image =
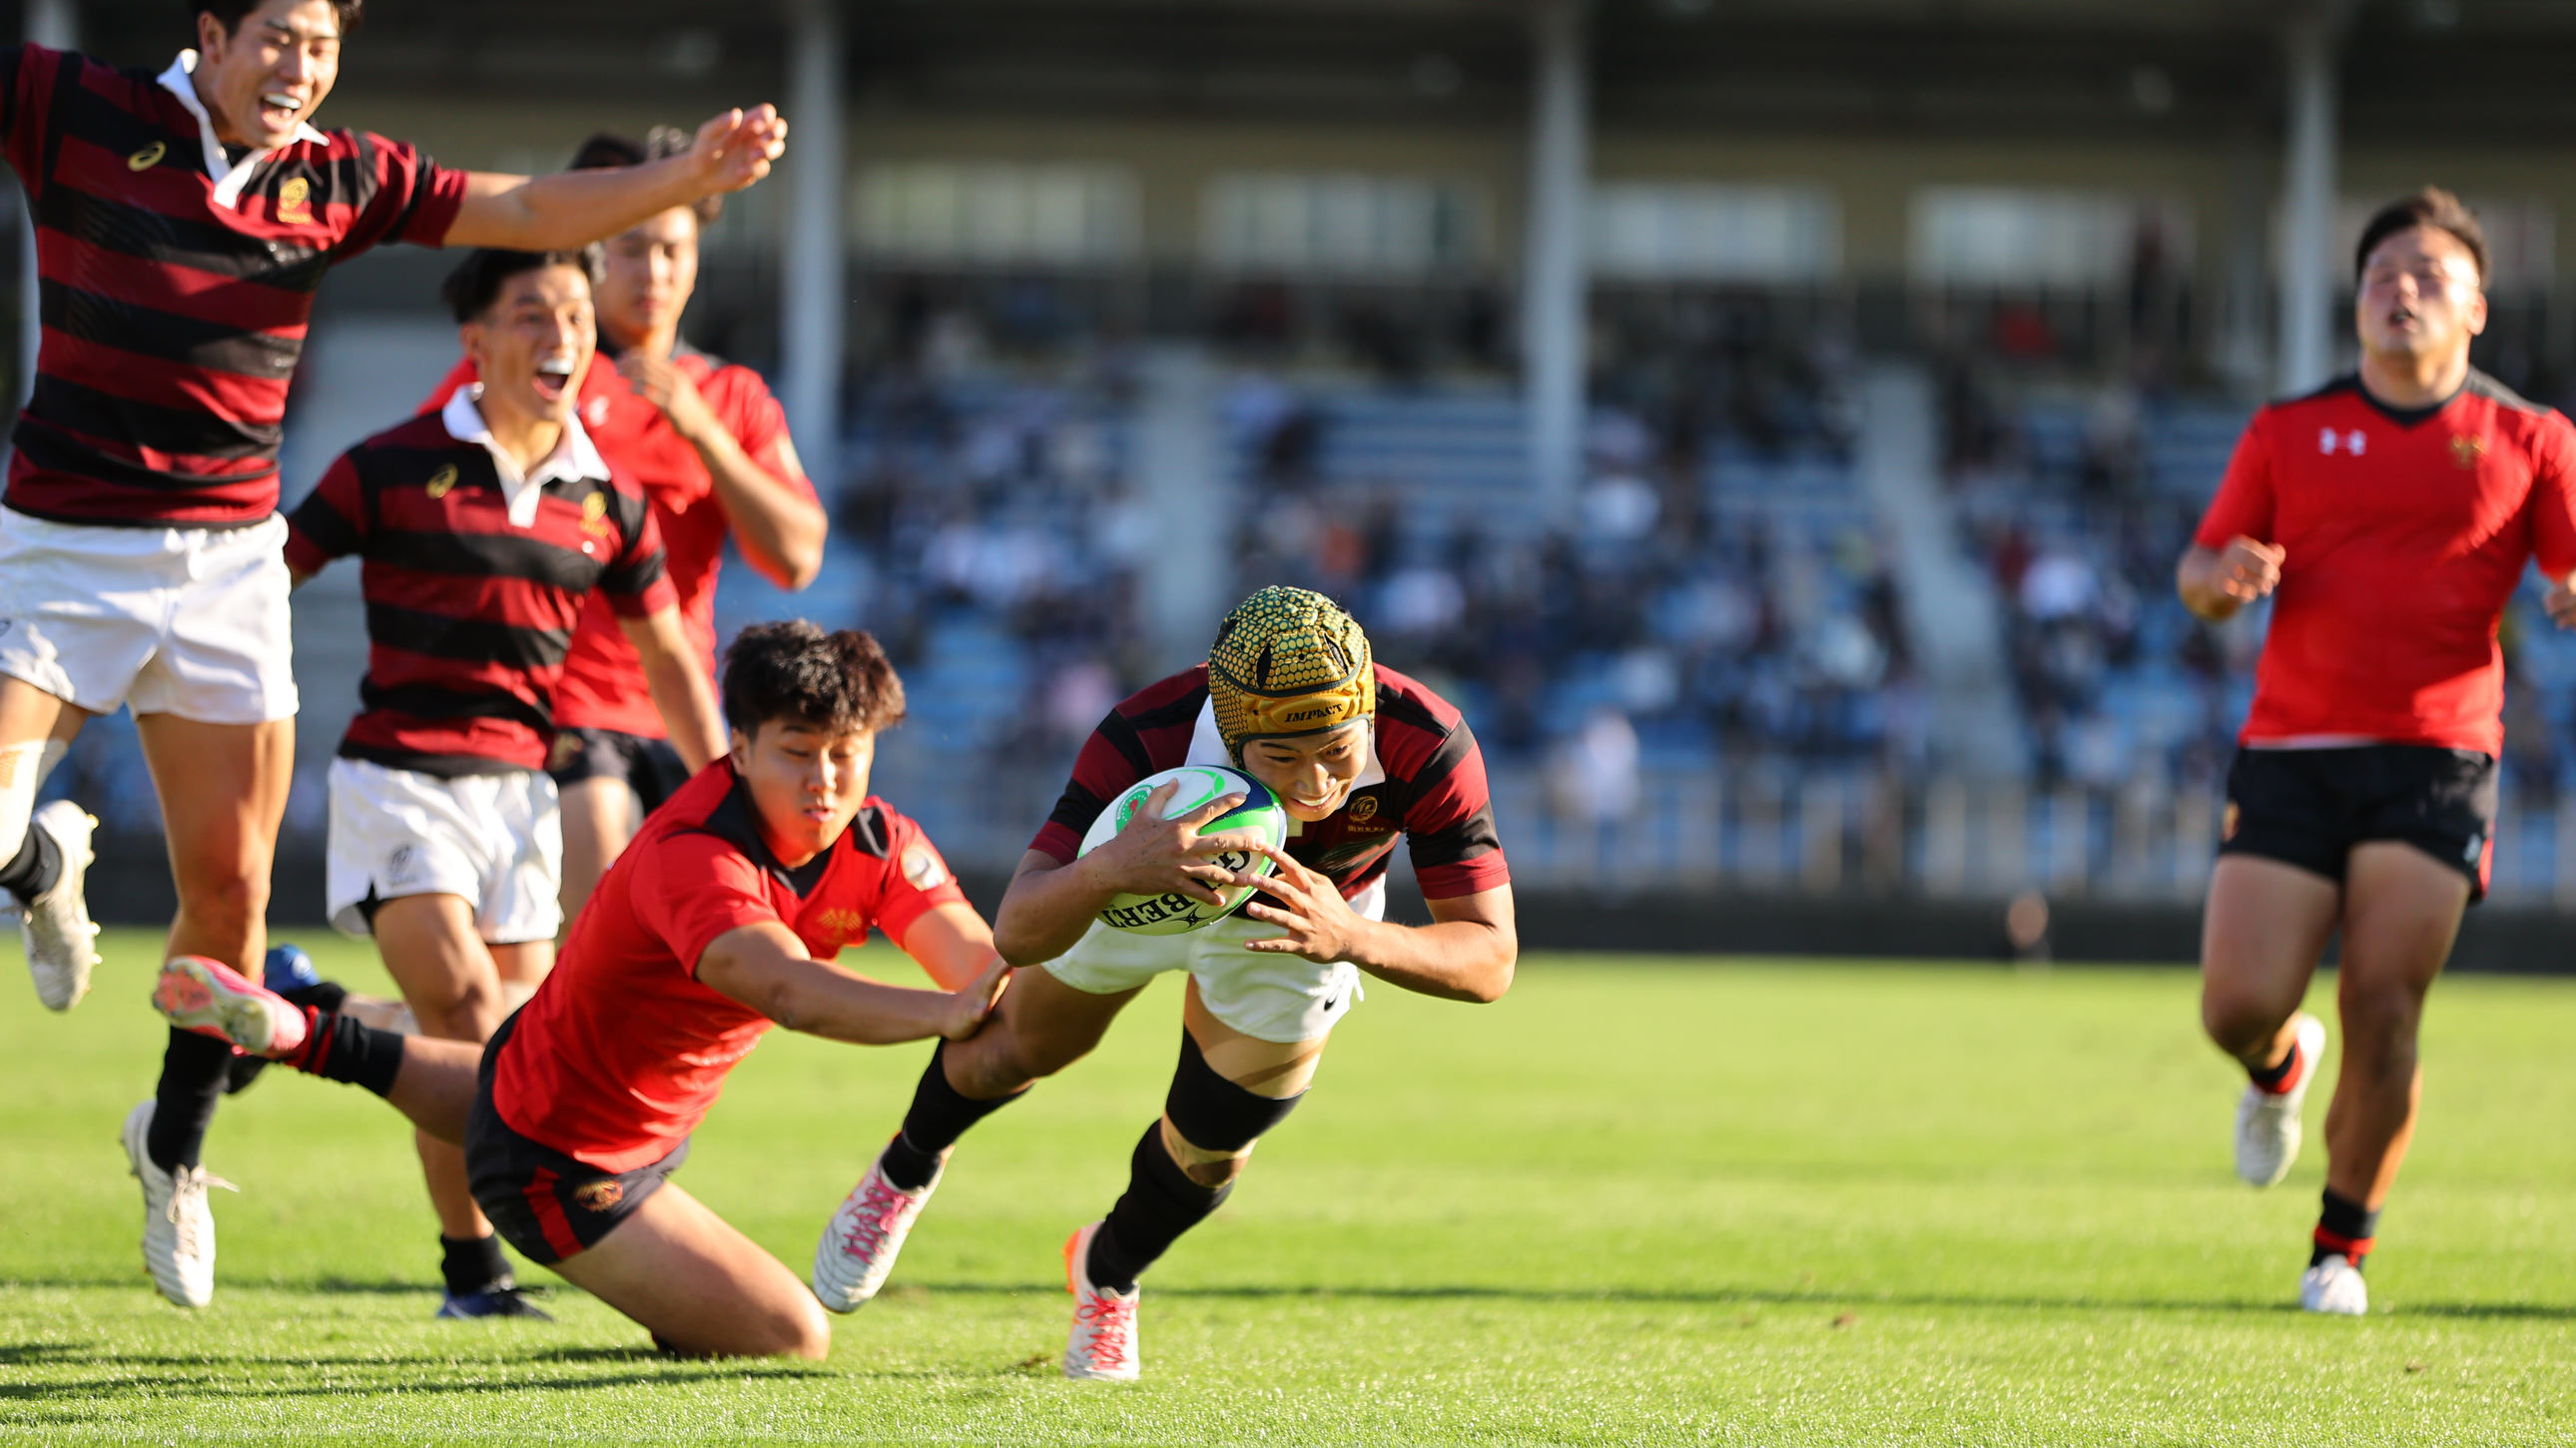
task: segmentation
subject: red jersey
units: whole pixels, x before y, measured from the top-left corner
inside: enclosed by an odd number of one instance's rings
[[[642,485],[659,526],[685,632],[712,675],[715,655],[714,595],[730,521],[713,493],[714,481],[695,447],[677,434],[659,408],[633,391],[603,350],[583,381],[580,412],[595,444],[619,472]],[[596,728],[655,738],[666,737],[666,728],[650,699],[639,659],[603,601],[593,600],[575,630],[557,693],[557,720],[564,727]],[[814,491],[789,440],[782,409],[757,373],[682,346],[670,359],[696,386],[719,422],[754,463],[811,498]],[[470,361],[460,361],[424,406],[434,411],[457,389],[477,380]]]
[[[2218,550],[2239,534],[2280,546],[2285,554],[2250,714],[2239,738],[2246,744],[2377,741],[2499,753],[2504,668],[2496,634],[2504,606],[2533,558],[2553,578],[2576,571],[2576,426],[2474,371],[2460,392],[2439,407],[2409,413],[2383,407],[2349,376],[2305,397],[2267,405],[2249,424],[2195,537],[2199,546]]]
[[[607,873],[572,927],[558,963],[519,1014],[512,1038],[495,1062],[494,1105],[511,1129],[607,1172],[625,1172],[658,1160],[677,1148],[712,1107],[729,1072],[774,1024],[766,1016],[696,980],[697,964],[710,942],[732,930],[766,920],[786,924],[819,961],[864,940],[871,926],[896,941],[927,911],[964,898],[940,855],[914,822],[871,797],[842,836],[816,858],[792,871],[780,865],[760,837],[754,806],[727,759],[699,773],[648,820]]]
[[[75,524],[157,527],[236,527],[260,522],[276,511],[281,425],[317,289],[326,270],[386,241],[440,245],[463,201],[467,177],[379,135],[302,126],[286,146],[230,160],[216,143],[192,87],[193,51],[162,73],[116,69],[87,57],[29,45],[0,48],[0,141],[26,195],[36,241],[41,338],[34,386],[14,431],[4,502],[15,511]]]
[[[1425,899],[1455,898],[1506,885],[1510,876],[1495,828],[1482,756],[1460,712],[1421,683],[1379,664],[1372,758],[1338,812],[1319,822],[1290,821],[1287,854],[1334,881],[1346,898],[1354,897],[1384,876],[1399,835],[1405,839]],[[1083,746],[1064,794],[1030,847],[1069,864],[1077,856],[1082,838],[1110,799],[1146,775],[1192,763],[1232,765],[1215,730],[1204,664],[1143,689],[1115,708]]]
[[[478,411],[462,397],[437,416],[417,418],[362,442],[338,459],[290,517],[284,555],[291,569],[310,575],[338,556],[358,554],[370,651],[360,714],[350,721],[341,756],[442,776],[542,768],[557,725],[553,702],[573,624],[593,594],[622,617],[642,617],[673,603],[653,519],[639,491],[614,475],[574,424],[556,453],[536,468],[515,506],[504,489]]]

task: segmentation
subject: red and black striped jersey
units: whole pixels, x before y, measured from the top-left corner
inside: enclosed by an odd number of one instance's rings
[[[277,510],[277,451],[286,404],[319,281],[329,267],[389,240],[438,246],[461,207],[467,178],[379,135],[304,128],[288,146],[231,160],[215,142],[191,86],[192,51],[162,75],[110,67],[87,57],[31,45],[0,48],[0,141],[25,190],[36,235],[41,341],[34,389],[15,427],[4,504],[55,521],[100,525],[226,527],[256,523]]]
[[[1482,755],[1461,713],[1424,685],[1379,664],[1372,760],[1336,813],[1318,822],[1291,821],[1287,854],[1334,881],[1345,897],[1355,897],[1384,875],[1399,835],[1403,836],[1425,899],[1456,898],[1509,884],[1509,871],[1496,831]],[[1115,707],[1080,750],[1071,780],[1030,848],[1068,863],[1077,856],[1082,838],[1110,799],[1147,775],[1190,763],[1229,763],[1216,736],[1203,664],[1147,687]]]
[[[642,492],[607,469],[574,422],[556,453],[530,476],[517,520],[470,398],[459,395],[443,413],[413,420],[358,444],[335,462],[311,495],[290,514],[285,559],[298,574],[315,573],[336,556],[359,555],[370,651],[360,714],[349,724],[340,755],[440,776],[541,768],[554,735],[553,692],[586,597],[595,587],[629,618],[675,605],[658,535]]]
[[[923,915],[964,898],[943,859],[917,824],[872,796],[839,838],[803,866],[782,866],[763,839],[755,806],[728,759],[718,760],[691,780],[645,822],[574,921],[557,965],[519,1016],[511,1043],[495,1060],[494,1105],[513,1130],[603,1170],[620,1173],[659,1159],[685,1139],[713,1105],[728,1073],[774,1024],[767,1016],[697,980],[701,958],[716,938],[764,922],[787,925],[813,959],[829,961],[877,931],[898,945]]]

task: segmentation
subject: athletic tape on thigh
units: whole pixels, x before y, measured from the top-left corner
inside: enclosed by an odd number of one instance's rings
[[[1167,1098],[1166,1115],[1185,1141],[1203,1151],[1231,1153],[1245,1149],[1289,1115],[1304,1093],[1278,1098],[1262,1096],[1222,1077],[1209,1066],[1196,1042],[1184,1031],[1180,1060]]]
[[[43,757],[50,740],[0,745],[0,865],[16,855],[27,834],[41,781],[48,765]]]

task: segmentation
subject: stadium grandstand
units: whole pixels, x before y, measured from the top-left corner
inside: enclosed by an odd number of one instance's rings
[[[332,121],[414,138],[446,163],[551,170],[590,132],[688,119],[743,95],[774,95],[797,129],[793,157],[712,229],[689,340],[768,375],[836,522],[822,582],[792,600],[741,568],[724,575],[728,622],[793,611],[877,631],[904,667],[915,709],[879,773],[964,868],[1007,869],[1084,734],[1127,689],[1204,654],[1203,622],[1252,584],[1296,581],[1346,599],[1396,666],[1437,680],[1479,725],[1525,882],[1814,894],[2197,901],[2262,619],[2203,627],[2173,599],[2172,565],[2255,403],[2339,371],[2353,236],[2377,201],[2428,182],[2459,190],[2496,239],[2495,318],[2477,362],[2526,396],[2558,404],[2576,383],[2576,240],[2554,226],[2576,210],[2576,102],[2560,67],[2576,8],[2533,0],[1612,0],[798,0],[719,8],[667,0],[373,0]],[[382,252],[326,286],[287,434],[290,502],[342,446],[419,405],[456,354],[435,306],[436,254]],[[2576,645],[2544,627],[2535,584],[2508,621],[2513,694],[2496,896],[2541,905],[2576,889],[2576,808],[2563,807]],[[354,697],[364,644],[297,609],[305,766],[288,831],[319,849],[322,766]],[[178,33],[165,0],[31,0],[23,33],[157,67]],[[59,782],[133,837],[156,823],[136,754],[113,728],[90,730]],[[973,769],[995,783],[973,797],[919,783]]]

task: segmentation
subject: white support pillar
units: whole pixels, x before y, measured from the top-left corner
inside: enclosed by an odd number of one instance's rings
[[[2337,259],[2331,256],[2337,193],[2338,108],[2341,4],[2323,3],[2302,8],[2285,29],[2288,113],[2283,189],[2278,382],[2285,393],[2304,392],[2326,381],[2333,363]]]
[[[782,168],[788,206],[781,280],[782,404],[796,448],[827,499],[839,484],[840,400],[844,367],[846,291],[844,120],[845,38],[836,0],[796,0],[789,10],[787,117],[792,130]]]
[[[1570,516],[1581,475],[1585,397],[1587,272],[1584,250],[1589,161],[1587,0],[1532,0],[1533,101],[1528,204],[1522,275],[1523,390],[1529,435],[1531,477],[1545,517],[1558,522]]]
[[[39,317],[40,295],[35,236],[31,215],[23,203],[18,216],[20,251],[18,363],[12,413],[24,407],[32,390],[41,334]],[[60,50],[73,49],[77,43],[77,19],[73,0],[30,0],[26,12],[25,38],[28,42]],[[23,184],[19,189],[22,204],[27,198]]]

